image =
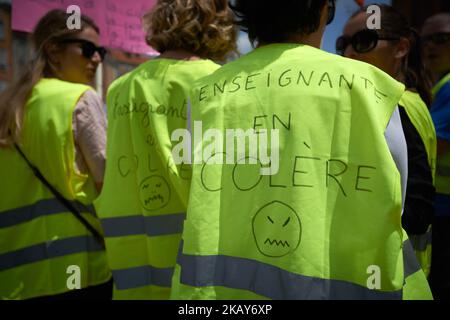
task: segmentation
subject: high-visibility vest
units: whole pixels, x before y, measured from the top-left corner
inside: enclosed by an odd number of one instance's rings
[[[437,144],[436,131],[428,108],[418,93],[406,90],[402,96],[399,105],[404,108],[413,125],[418,132],[425,147],[429,164],[431,169],[433,180],[435,179],[436,154]]]
[[[261,175],[262,157],[252,157],[256,164],[216,164],[225,154],[231,158],[239,147],[208,151],[211,138],[194,145],[194,157],[203,150],[206,155],[202,162],[194,158],[191,191],[180,251],[174,275],[171,299],[372,299],[431,298],[429,287],[401,223],[402,204],[400,175],[383,135],[405,87],[371,65],[335,56],[306,45],[288,44],[273,44],[259,48],[238,60],[223,67],[213,74],[195,83],[192,95],[192,117],[194,129],[197,121],[202,121],[202,130],[216,129],[226,137],[233,136],[231,129],[252,130],[259,136],[266,130],[279,129],[279,170],[268,176]],[[272,146],[273,132],[268,154],[275,154],[277,149]],[[225,138],[224,145],[234,145],[233,141]],[[239,160],[252,158],[238,153]],[[193,141],[199,138],[195,129]]]
[[[213,72],[220,66],[208,60],[184,61],[164,59],[156,59],[146,63],[115,81],[109,89],[107,101],[108,111],[108,128],[107,165],[102,193],[96,203],[105,233],[107,253],[114,280],[114,299],[167,299],[170,294],[171,280],[178,250],[190,186],[191,170],[188,164],[175,165],[172,155],[172,145],[171,136],[174,130],[187,127],[188,93],[194,81]]]
[[[436,165],[436,192],[441,194],[450,195],[450,152],[441,155],[437,158]],[[450,73],[443,78],[439,81],[433,89],[433,95],[436,96],[443,86],[450,82]]]
[[[406,90],[404,93],[399,103],[400,106],[404,108],[413,125],[418,132],[425,147],[428,159],[428,163],[431,169],[433,184],[435,180],[436,151],[437,147],[436,131],[430,114],[427,106],[418,93]],[[409,236],[417,257],[424,271],[426,276],[428,276],[430,271],[432,246],[431,239],[431,225],[427,232],[421,235],[409,235]]]
[[[33,173],[25,161],[14,148],[0,149],[0,299],[23,299],[63,293],[72,290],[105,283],[111,278],[104,251],[91,234],[53,195]],[[32,164],[38,168],[50,184],[75,205],[92,226],[101,231],[101,225],[96,216],[92,203],[97,195],[93,179],[88,175],[77,172],[74,167],[75,148],[72,127],[72,115],[77,102],[82,95],[89,87],[53,79],[43,79],[36,84],[26,105],[21,142],[21,149]]]

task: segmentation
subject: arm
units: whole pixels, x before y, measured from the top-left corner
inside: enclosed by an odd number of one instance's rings
[[[106,150],[106,140],[107,124],[105,112],[100,97],[93,91],[89,90],[81,97],[75,109],[73,116],[73,128],[76,147],[76,163],[81,172],[88,172],[93,178],[99,193],[102,189],[105,168]]]
[[[402,225],[406,232],[411,235],[417,235],[426,233],[432,221],[434,213],[434,201],[435,189],[433,185],[432,172],[429,164],[426,150],[423,142],[419,134],[409,118],[404,108],[400,108],[400,114],[406,140],[408,151],[408,173],[407,190],[404,211],[402,218]]]

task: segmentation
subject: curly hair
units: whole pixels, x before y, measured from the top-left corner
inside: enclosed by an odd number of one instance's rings
[[[243,30],[247,32],[253,45],[257,42],[262,43],[274,43],[286,41],[289,36],[295,33],[300,33],[306,35],[313,33],[319,28],[322,8],[327,4],[327,0],[279,0],[275,2],[264,0],[236,0],[232,8],[238,18],[237,24],[241,26]]]
[[[204,58],[219,60],[224,60],[228,53],[236,50],[236,43],[237,33],[234,24],[233,12],[229,9],[227,0],[158,0],[154,8],[143,17],[143,21],[146,31],[146,42],[155,49],[160,52],[171,50],[183,49]]]

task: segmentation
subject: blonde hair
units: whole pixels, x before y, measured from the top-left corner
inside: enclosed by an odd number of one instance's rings
[[[161,53],[165,51],[172,50],[183,49],[197,55],[202,58],[207,58],[215,60],[224,60],[229,53],[236,50],[236,39],[237,35],[234,23],[234,17],[227,0],[158,0],[154,8],[142,18],[147,33],[146,40],[148,44]]]
[[[53,44],[58,45],[59,41],[79,32],[79,30],[69,30],[66,24],[68,16],[66,12],[62,10],[52,10],[45,15],[37,24],[31,37],[33,48],[35,53],[33,58],[24,69],[23,74],[4,91],[0,95],[0,147],[9,147],[20,141],[20,139],[25,111],[25,107],[33,88],[45,74],[50,74],[52,69],[50,63],[48,55],[44,47],[48,44]],[[82,28],[91,27],[99,33],[99,29],[95,23],[89,17],[81,16]]]

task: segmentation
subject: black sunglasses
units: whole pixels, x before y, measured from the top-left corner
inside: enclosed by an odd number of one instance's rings
[[[383,40],[394,41],[400,40],[400,37],[393,37],[381,36],[374,30],[369,29],[365,29],[356,33],[351,37],[342,36],[337,39],[336,44],[336,51],[339,55],[343,55],[348,45],[352,45],[354,50],[359,53],[365,53],[369,52],[374,49],[377,45],[379,40]]]
[[[423,44],[427,43],[432,42],[437,45],[445,44],[445,43],[450,41],[450,33],[437,33],[433,34],[421,37],[422,42]]]
[[[328,16],[327,25],[328,25],[332,23],[335,17],[336,9],[336,0],[329,0],[329,4],[328,5],[329,7],[328,12]]]
[[[95,52],[98,52],[101,58],[101,61],[104,61],[107,51],[104,47],[98,47],[93,43],[90,41],[83,39],[79,39],[74,38],[70,39],[65,39],[59,42],[62,43],[79,43],[81,44],[82,52],[83,56],[89,59],[91,59]]]

